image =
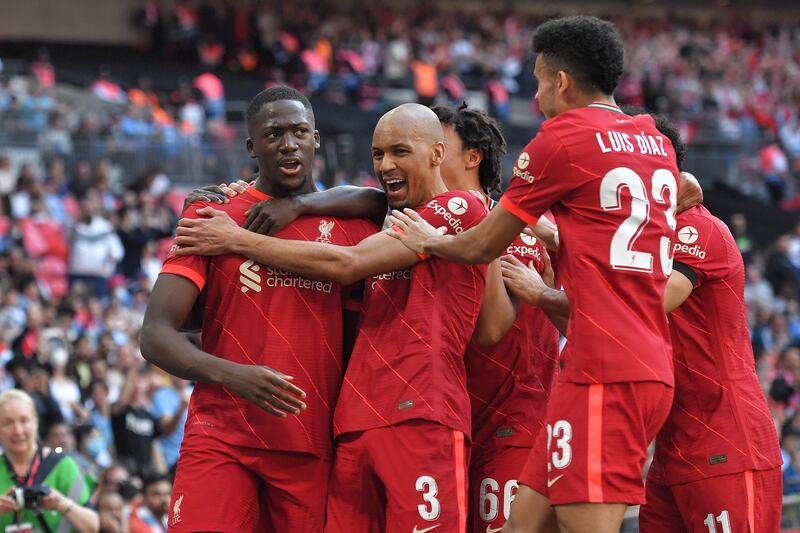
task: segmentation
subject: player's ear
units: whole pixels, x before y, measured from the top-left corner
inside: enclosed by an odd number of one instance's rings
[[[559,70],[556,74],[556,88],[558,92],[563,94],[565,92],[570,88],[573,82],[572,77],[567,72],[563,70]]]
[[[471,169],[479,166],[484,158],[484,153],[482,149],[475,148],[468,149],[466,165],[467,169]]]
[[[314,130],[315,148],[315,149],[319,149],[321,144],[321,140],[319,131],[318,130]]]
[[[248,137],[246,140],[246,150],[251,159],[255,159],[258,157],[257,156],[254,149],[254,143],[252,139],[253,138]]]
[[[440,141],[433,144],[432,149],[432,164],[435,166],[440,166],[444,159],[445,155],[445,147],[444,142]]]

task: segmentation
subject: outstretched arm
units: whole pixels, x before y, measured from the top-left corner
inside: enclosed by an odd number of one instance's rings
[[[394,227],[387,231],[389,235],[399,240],[416,253],[428,255],[435,255],[454,262],[469,264],[488,263],[500,256],[527,224],[505,209],[502,205],[497,205],[486,218],[477,225],[457,235],[444,235],[430,226],[414,210],[406,209],[402,212],[394,210],[389,218]]]
[[[235,363],[207,353],[195,347],[180,331],[199,294],[197,286],[187,278],[172,274],[160,274],[151,295],[145,315],[142,331],[141,349],[145,359],[173,375],[189,380],[223,385],[241,397],[255,404],[267,412],[276,416],[285,417],[287,413],[298,414],[306,405],[298,398],[305,398],[305,393],[290,382],[294,379],[266,366],[246,365]]]
[[[342,218],[363,218],[373,221],[380,229],[387,214],[387,201],[384,192],[374,188],[351,186],[339,186],[324,191],[304,194],[283,198],[273,198],[257,203],[250,208],[244,228],[265,235],[272,235],[299,217],[305,215],[331,216]]]
[[[243,255],[259,263],[295,273],[308,278],[336,282],[346,286],[369,276],[409,268],[421,259],[398,241],[383,233],[372,235],[354,246],[337,246],[319,243],[281,239],[257,234],[240,228],[226,213],[207,207],[197,211],[198,214],[209,218],[195,219],[182,219],[178,225],[176,243],[180,248],[175,252],[179,255],[215,255],[230,253]]]

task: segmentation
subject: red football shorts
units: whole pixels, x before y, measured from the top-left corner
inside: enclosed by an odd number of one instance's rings
[[[467,468],[468,452],[463,433],[427,420],[410,420],[391,426],[342,435],[337,442],[336,455],[329,493],[326,533],[397,533],[425,532],[433,530],[437,533],[462,533],[466,530],[467,512]]]
[[[275,533],[288,531],[321,532],[324,527],[327,492],[331,463],[312,454],[237,447],[229,445],[209,436],[187,434],[182,443],[171,500],[168,520],[170,532],[216,531],[221,532],[266,532]]]
[[[517,479],[523,468],[531,451],[531,447],[518,447],[508,446],[500,448],[483,448],[473,445],[471,452],[469,474],[469,487],[470,499],[468,531],[475,533],[486,533],[486,531],[499,531],[508,519],[510,507],[518,487]]]
[[[552,505],[575,503],[615,503],[640,504],[644,502],[643,466],[647,457],[648,446],[666,420],[672,404],[673,388],[663,383],[651,381],[592,384],[557,382],[550,397],[546,417],[547,427],[538,434],[533,450],[518,481],[548,498]]]
[[[780,466],[769,470],[744,472],[714,477],[678,485],[666,486],[648,482],[646,486],[647,503],[639,510],[640,533],[659,533],[667,531],[677,533],[777,533],[780,529],[782,505],[782,476]]]

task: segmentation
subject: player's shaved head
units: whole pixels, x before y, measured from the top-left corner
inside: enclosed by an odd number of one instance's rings
[[[415,208],[426,203],[444,188],[438,168],[444,159],[445,152],[444,131],[436,114],[426,106],[414,103],[401,105],[383,115],[376,126],[373,136],[372,154],[375,173],[387,194],[390,205],[395,208],[411,207]]]
[[[376,132],[380,129],[388,128],[394,131],[403,132],[410,135],[415,140],[420,140],[429,144],[433,144],[444,141],[444,131],[437,116],[429,107],[414,103],[407,103],[389,111],[382,116],[376,127]]]

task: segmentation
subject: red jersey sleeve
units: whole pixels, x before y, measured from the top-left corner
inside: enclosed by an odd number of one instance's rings
[[[434,198],[424,208],[419,211],[419,215],[434,227],[447,227],[447,234],[453,235],[459,234],[477,224],[484,218],[487,212],[486,207],[480,199],[470,192],[456,191],[450,191]]]
[[[517,217],[529,224],[533,225],[548,208],[573,189],[579,186],[579,182],[575,179],[576,173],[571,171],[569,158],[565,147],[558,137],[544,127],[539,133],[521,152],[514,166],[510,185],[500,200],[500,205]]]
[[[174,254],[177,249],[177,245],[173,244],[161,270],[161,274],[174,274],[187,278],[196,284],[199,290],[202,290],[206,283],[209,263],[210,258],[206,256],[178,256]],[[197,216],[197,210],[210,204],[203,202],[193,202],[183,213],[181,217],[195,219],[204,217]]]
[[[677,228],[673,245],[673,261],[681,263],[689,267],[697,276],[696,287],[707,281],[724,278],[730,269],[729,264],[728,251],[725,239],[721,232],[727,229],[721,228],[710,218],[694,214],[694,208],[677,216]]]

